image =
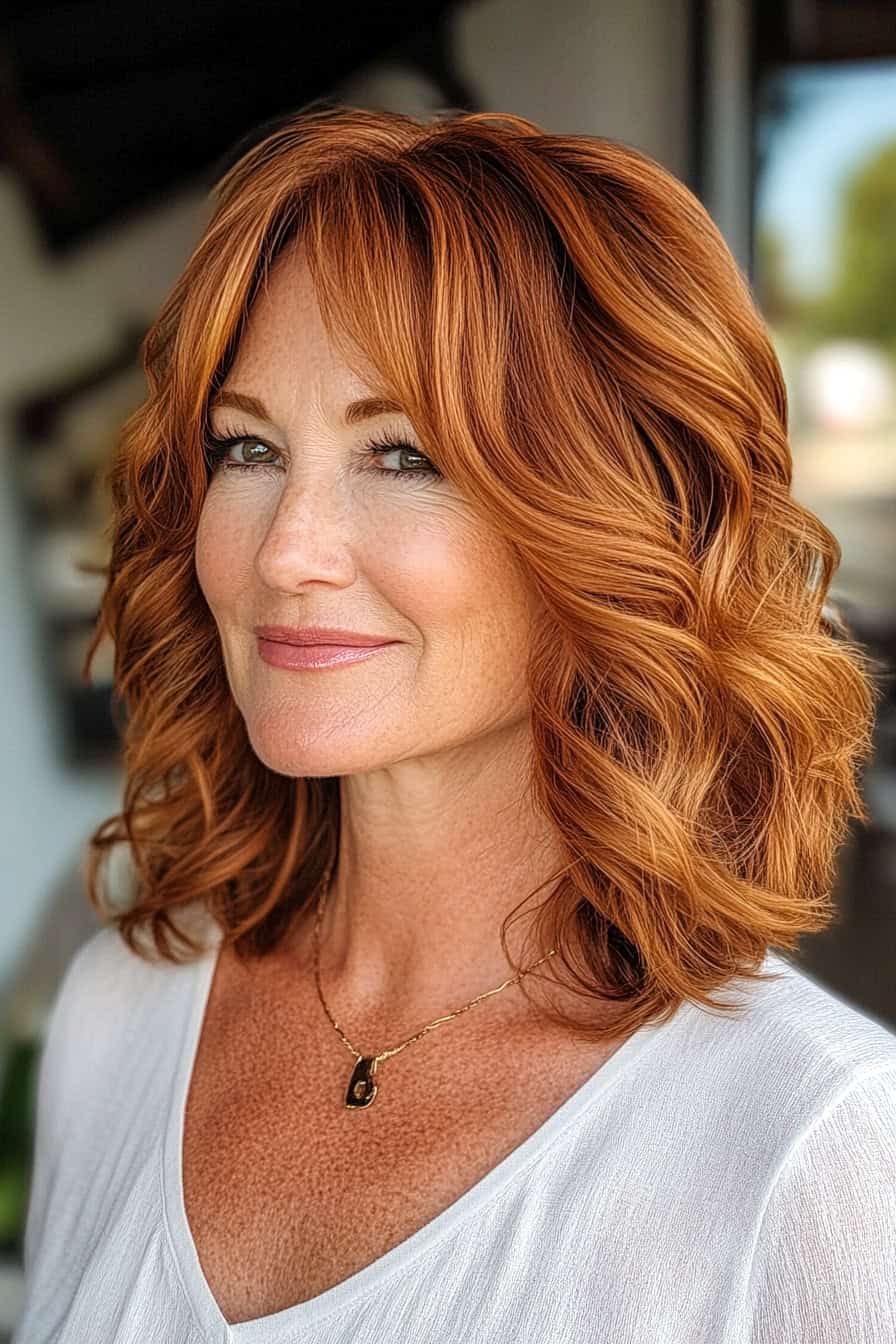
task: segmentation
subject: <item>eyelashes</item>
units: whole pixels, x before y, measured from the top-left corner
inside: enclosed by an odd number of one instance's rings
[[[226,471],[255,472],[276,471],[280,468],[272,461],[242,462],[228,460],[228,454],[238,445],[251,444],[260,446],[277,455],[278,451],[256,436],[244,433],[219,436],[207,430],[204,440],[204,456],[213,473],[218,467]],[[363,446],[363,452],[372,459],[378,459],[392,453],[406,453],[416,458],[423,466],[380,469],[380,474],[404,479],[419,478],[434,480],[441,478],[441,474],[434,464],[413,445],[400,437],[384,433],[381,437],[368,440]]]

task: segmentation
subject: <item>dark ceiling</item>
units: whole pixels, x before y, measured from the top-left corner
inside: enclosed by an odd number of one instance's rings
[[[472,107],[472,95],[452,69],[448,21],[457,1],[425,0],[312,5],[273,3],[236,4],[234,0],[156,1],[70,0],[66,3],[7,0],[0,38],[0,158],[20,179],[47,251],[60,254],[199,177],[211,182],[240,142],[246,148],[265,122],[329,94],[335,85],[371,62],[388,56],[420,69],[442,92],[446,107]]]

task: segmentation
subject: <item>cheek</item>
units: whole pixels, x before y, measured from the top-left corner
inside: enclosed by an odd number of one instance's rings
[[[432,518],[404,519],[403,523],[369,538],[365,548],[367,577],[376,583],[394,606],[410,617],[424,632],[428,629],[432,634],[466,616],[475,605],[477,588],[483,580],[475,531],[447,517]]]
[[[465,659],[478,647],[497,659],[518,657],[520,645],[528,644],[531,610],[526,587],[509,551],[471,518],[442,519],[436,525],[394,530],[388,548],[379,547],[376,568],[370,571],[394,606],[403,611],[436,647],[459,646]]]
[[[203,505],[196,533],[194,553],[197,579],[210,608],[214,611],[226,607],[229,600],[244,588],[251,570],[254,538],[247,526],[246,510],[235,508],[224,492],[217,492],[212,487]]]

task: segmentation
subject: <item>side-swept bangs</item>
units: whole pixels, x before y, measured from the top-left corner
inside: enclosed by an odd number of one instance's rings
[[[825,618],[825,600],[841,554],[836,538],[794,495],[782,372],[747,282],[707,212],[686,186],[643,153],[611,139],[550,134],[518,116],[466,112],[426,123],[400,114],[316,103],[270,127],[223,172],[207,228],[143,344],[149,396],[124,427],[109,477],[115,508],[108,580],[89,662],[104,632],[115,641],[115,695],[124,708],[124,808],[91,836],[89,898],[136,952],[144,928],[159,955],[177,960],[201,950],[181,917],[198,902],[243,956],[266,954],[309,900],[339,841],[338,779],[293,779],[270,772],[254,754],[228,688],[217,633],[195,577],[193,542],[209,477],[203,449],[209,402],[231,367],[251,306],[275,267],[302,249],[331,339],[374,391],[405,408],[428,454],[509,544],[540,601],[527,670],[534,746],[531,791],[569,854],[529,931],[534,953],[550,945],[583,997],[625,1001],[614,1033],[671,1013],[684,998],[726,1008],[708,995],[734,975],[754,976],[770,944],[786,950],[831,922],[835,857],[851,817],[868,820],[856,775],[870,752],[875,692],[868,655]],[[116,908],[99,884],[102,856],[117,843],[129,843],[138,889],[127,908]]]

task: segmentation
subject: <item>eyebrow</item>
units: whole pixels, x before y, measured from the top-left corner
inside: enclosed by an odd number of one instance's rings
[[[397,403],[380,397],[370,397],[353,401],[347,405],[343,417],[345,424],[350,425],[381,415],[397,413],[404,414],[404,409]],[[272,423],[271,418],[262,401],[253,396],[235,391],[221,391],[214,396],[208,409],[228,407],[245,412]]]

